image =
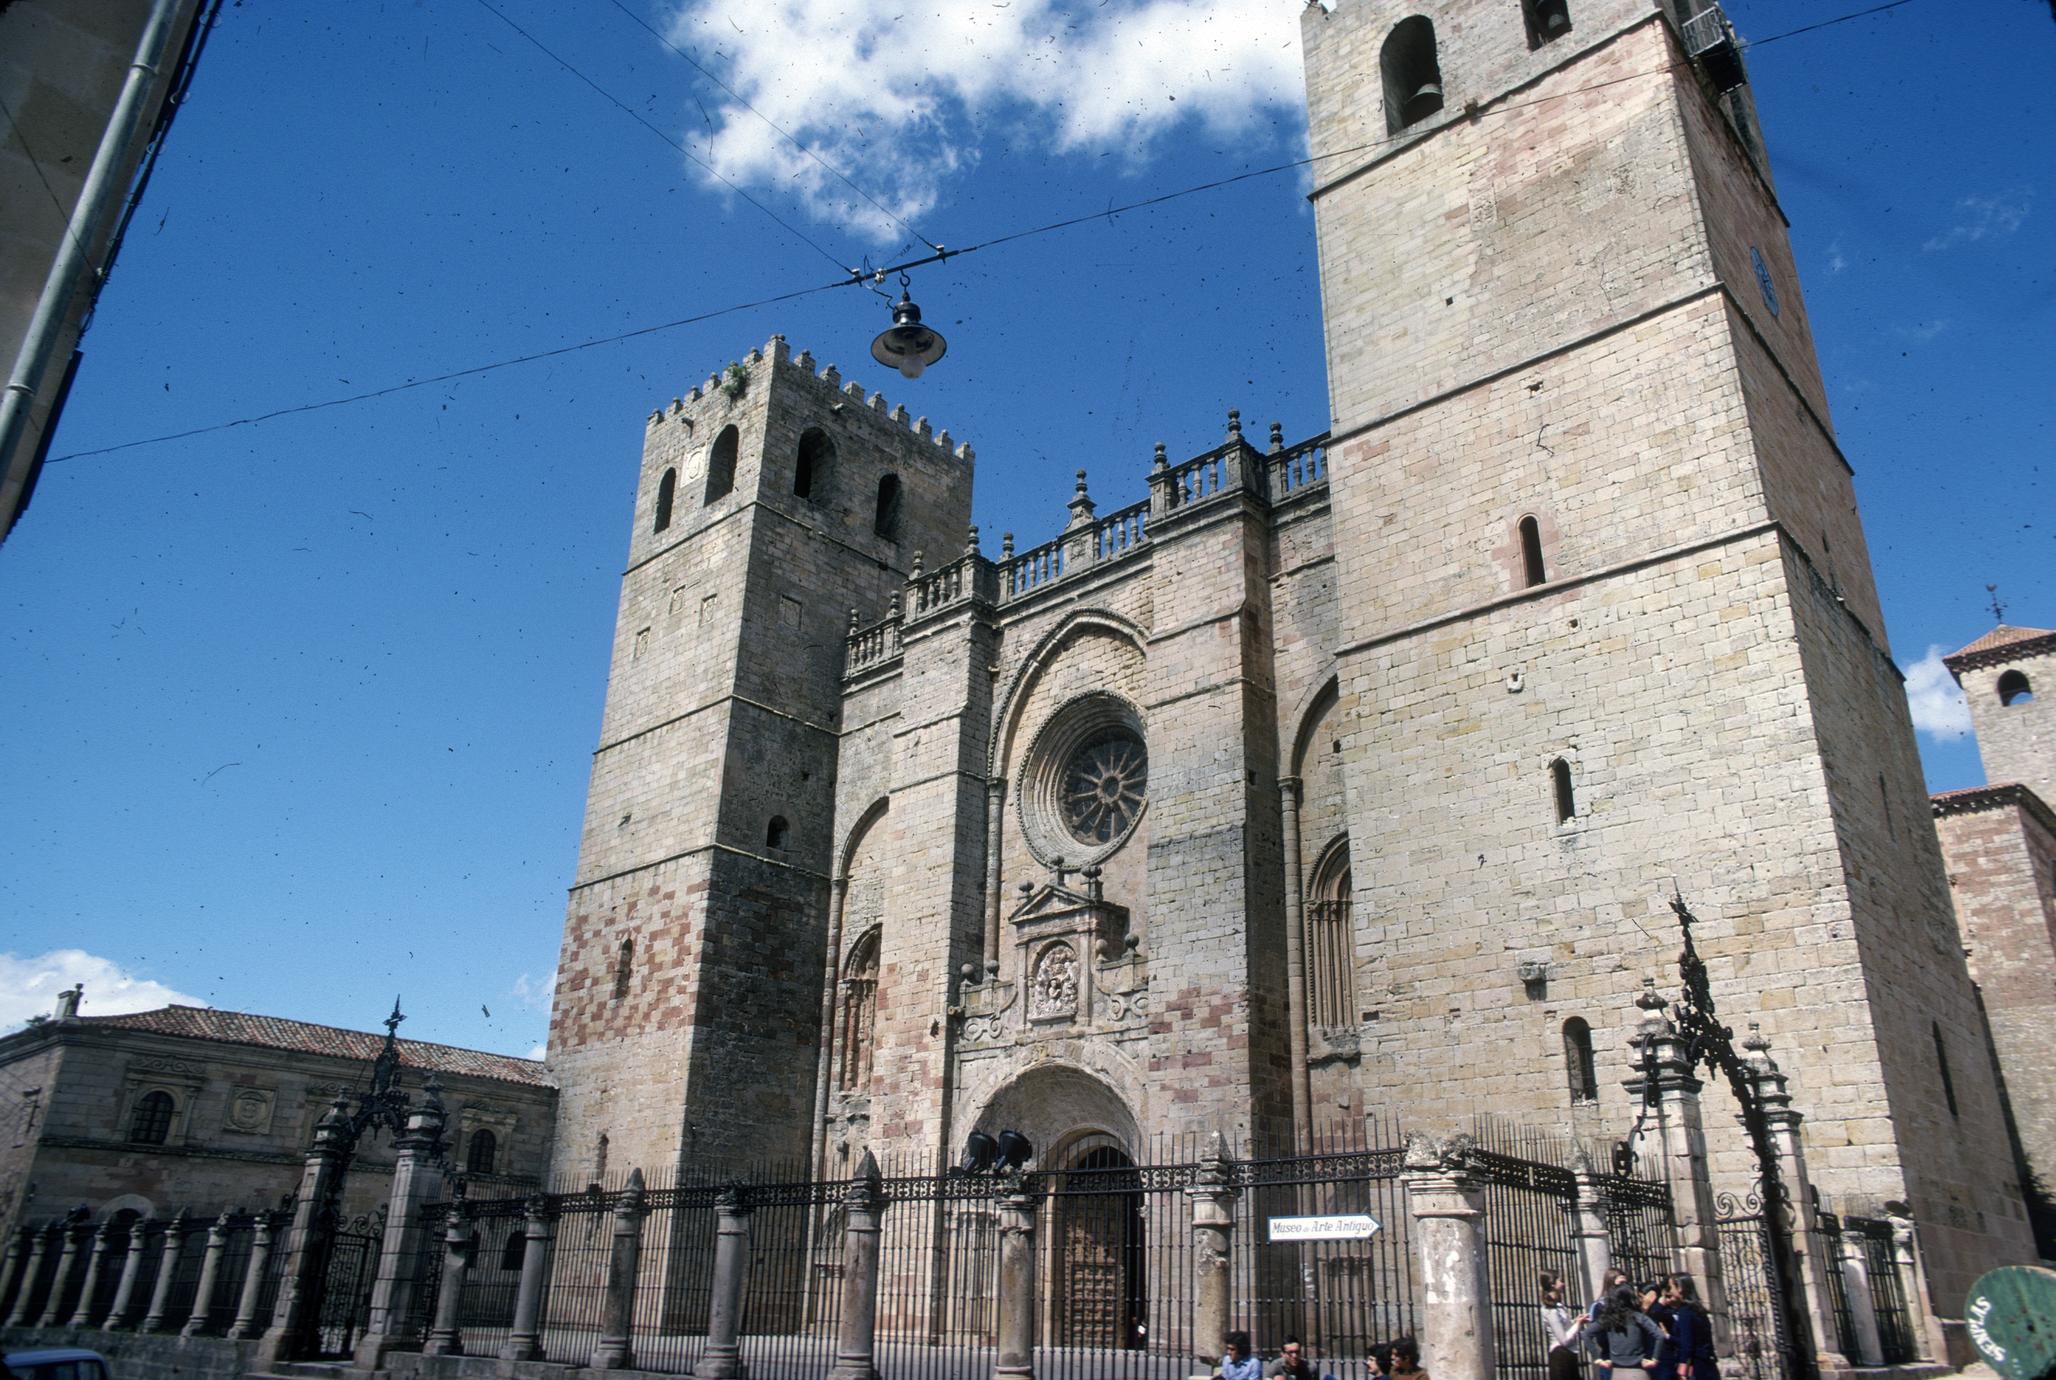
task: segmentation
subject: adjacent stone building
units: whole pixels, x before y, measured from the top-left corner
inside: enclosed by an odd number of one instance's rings
[[[1969,968],[1979,986],[2030,1198],[2041,1253],[2056,1259],[2056,809],[2056,695],[2056,631],[2001,625],[1943,660],[1965,692],[1988,785],[1935,795],[1932,804]]]
[[[138,1013],[99,1017],[79,1015],[79,992],[62,994],[55,1014],[0,1041],[0,1237],[82,1206],[102,1220],[130,1211],[146,1216],[276,1207],[298,1187],[314,1126],[340,1090],[363,1090],[385,1036],[260,1015],[174,1005]],[[552,1137],[555,1092],[539,1062],[400,1039],[401,1084],[415,1096],[432,1073],[450,1112],[449,1160],[482,1186],[536,1184],[544,1175]],[[367,1136],[345,1185],[343,1211],[361,1213],[385,1202],[394,1158],[391,1145]]]
[[[1731,36],[1653,0],[1342,0],[1303,19],[1332,424],[1322,437],[1251,436],[1231,413],[1217,448],[1095,467],[1124,498],[1105,509],[1080,472],[1055,539],[996,550],[971,527],[972,449],[779,339],[649,417],[605,711],[557,983],[550,1052],[562,1088],[555,1172],[797,1153],[834,1175],[868,1148],[945,1156],[974,1129],[1023,1131],[1045,1166],[1144,1154],[1151,1134],[1219,1131],[1259,1151],[1288,1150],[1325,1123],[1379,1113],[1435,1128],[1490,1111],[1613,1140],[1627,1129],[1641,982],[1677,989],[1673,887],[1690,900],[1725,1018],[1760,1022],[1791,1080],[1814,1182],[1831,1202],[1911,1203],[1944,1312],[1983,1268],[2031,1254],[2018,1184],[1913,744],[1775,190]],[[1717,1176],[1747,1187],[1741,1138],[1715,1101],[1707,1114]]]

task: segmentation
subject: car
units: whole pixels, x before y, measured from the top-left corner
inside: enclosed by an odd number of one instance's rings
[[[46,1348],[9,1353],[4,1356],[5,1375],[21,1380],[111,1380],[111,1370],[105,1358],[95,1351],[75,1348]]]

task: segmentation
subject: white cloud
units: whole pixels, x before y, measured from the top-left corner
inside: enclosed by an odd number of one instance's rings
[[[1931,644],[1924,658],[1906,669],[1905,681],[1912,721],[1916,730],[1942,741],[1959,740],[1971,731],[1972,723],[1964,694],[1942,662],[1943,647]]]
[[[2019,187],[1987,197],[1971,196],[1960,199],[1956,206],[1958,222],[1945,231],[1927,240],[1922,247],[1926,252],[1936,252],[1961,245],[2012,234],[2019,229],[2029,215],[2033,192],[2029,187]]]
[[[131,974],[114,961],[76,949],[61,949],[30,957],[0,952],[0,1032],[10,1029],[33,1016],[53,1014],[57,994],[82,982],[86,990],[81,1015],[114,1015],[152,1009],[169,1004],[204,1006],[209,1003],[156,982]]]
[[[528,1050],[525,1057],[532,1060],[540,1061],[546,1059],[547,1047],[545,1042],[538,1042]]]
[[[1031,140],[1060,153],[1119,152],[1130,164],[1146,157],[1151,141],[1182,120],[1196,119],[1214,133],[1233,133],[1280,112],[1298,123],[1301,98],[1297,0],[1124,0],[1117,5],[1058,0],[919,6],[900,0],[686,0],[672,21],[670,36],[767,116],[899,216],[915,223],[938,204],[949,177],[976,162],[979,141]],[[907,238],[900,227],[742,105],[703,85],[707,119],[684,130],[686,145],[736,183],[752,190],[778,187],[798,195],[809,215],[892,246]]]
[[[517,977],[512,986],[512,993],[519,1005],[525,1010],[549,1010],[553,1002],[557,974],[553,971],[542,979],[535,979],[525,972]]]
[[[1831,273],[1838,274],[1844,271],[1847,266],[1847,260],[1842,248],[1840,239],[1838,238],[1830,243],[1827,250],[1827,265]]]

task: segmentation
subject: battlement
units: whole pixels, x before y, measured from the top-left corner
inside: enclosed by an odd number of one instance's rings
[[[942,453],[968,465],[975,463],[975,452],[969,443],[956,444],[947,430],[934,431],[927,416],[912,416],[903,404],[891,404],[882,392],[871,391],[855,379],[844,381],[837,365],[831,363],[818,367],[810,351],[803,349],[794,356],[782,334],[773,334],[763,347],[752,348],[742,360],[735,362],[648,415],[647,427],[654,428],[669,420],[682,421],[689,426],[695,425],[700,404],[718,394],[730,402],[747,391],[758,367],[768,362],[777,377],[819,390],[824,404],[837,412],[853,403],[907,430],[915,438],[929,443]],[[730,383],[735,369],[741,369],[740,383]]]

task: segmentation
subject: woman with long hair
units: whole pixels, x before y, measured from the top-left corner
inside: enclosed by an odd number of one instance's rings
[[[1696,1285],[1688,1274],[1674,1274],[1668,1277],[1665,1295],[1672,1311],[1671,1347],[1676,1357],[1676,1373],[1680,1380],[1719,1380],[1719,1370],[1714,1348],[1709,1318],[1697,1295]]]
[[[1621,1285],[1600,1303],[1586,1332],[1587,1344],[1592,1351],[1602,1380],[1627,1372],[1655,1370],[1658,1347],[1664,1338],[1661,1328],[1641,1311],[1639,1297],[1632,1285]]]
[[[1568,1304],[1566,1282],[1561,1275],[1545,1272],[1540,1278],[1543,1322],[1551,1343],[1548,1355],[1548,1380],[1581,1380],[1581,1369],[1577,1354],[1578,1338],[1588,1319],[1581,1313],[1574,1313]]]

